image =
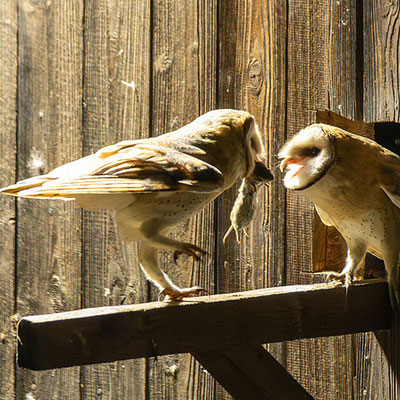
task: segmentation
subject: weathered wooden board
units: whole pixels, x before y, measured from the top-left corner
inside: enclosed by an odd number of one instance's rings
[[[84,79],[83,83],[84,117],[83,122],[84,154],[92,153],[101,147],[121,140],[145,137],[149,136],[150,27],[150,1],[137,2],[125,1],[115,2],[105,1],[85,1],[84,28]],[[135,245],[121,243],[110,216],[101,212],[84,212],[83,228],[82,281],[82,307],[88,307],[147,301],[147,285],[138,265]],[[81,376],[81,394],[83,399],[104,398],[110,399],[119,398],[144,398],[146,390],[146,360],[137,360],[83,368]]]
[[[15,182],[16,176],[16,160],[15,156],[17,148],[16,143],[17,115],[17,79],[18,61],[17,56],[18,52],[17,45],[18,19],[17,6],[16,1],[8,0],[0,3],[0,60],[7,60],[7,62],[0,62],[0,75],[1,79],[0,88],[0,161],[0,186],[4,186]],[[15,229],[16,203],[14,199],[7,198],[0,202],[0,366],[0,399],[3,400],[15,398],[15,379],[14,326],[12,317],[15,312]]]
[[[382,0],[378,2],[364,2],[363,9],[363,28],[364,32],[363,45],[364,50],[363,67],[363,119],[368,122],[385,121],[391,121],[400,122],[399,101],[399,84],[400,80],[399,69],[400,56],[398,50],[400,23],[399,19],[400,5],[399,1]],[[398,399],[400,395],[399,362],[400,347],[399,346],[400,328],[398,320],[389,334],[376,336],[366,333],[359,342],[355,362],[355,371],[357,378],[355,385],[355,392],[364,394],[365,398],[377,398],[387,400]],[[364,355],[370,355],[367,360]]]
[[[287,117],[287,137],[290,138],[302,128],[314,121],[314,110],[325,106],[327,99],[325,70],[327,62],[327,26],[329,19],[329,13],[326,8],[314,1],[290,1],[288,5],[287,20]],[[307,199],[295,193],[287,191],[286,230],[286,284],[309,283],[313,280],[311,267],[312,263],[311,249],[313,226],[313,207]],[[285,350],[287,356],[285,365],[290,373],[316,398],[327,399],[332,396],[324,380],[320,376],[321,368],[320,363],[324,362],[324,351],[321,340],[312,340],[292,342],[288,343]],[[333,383],[337,378],[329,371],[330,377]],[[313,41],[313,37],[318,37],[318,42]]]
[[[278,286],[285,283],[284,262],[285,225],[284,221],[286,206],[285,192],[277,166],[276,154],[285,141],[286,83],[286,3],[278,1],[239,1],[236,8],[229,3],[222,7],[223,22],[220,32],[221,52],[219,74],[219,103],[221,107],[234,107],[246,109],[255,116],[265,143],[267,155],[267,162],[276,179],[269,187],[261,189],[258,198],[258,208],[249,230],[249,238],[244,235],[241,243],[237,244],[233,234],[221,253],[219,261],[225,268],[219,272],[219,285],[225,292],[252,289],[269,286]],[[229,226],[229,215],[233,200],[237,194],[235,189],[222,198],[219,204],[219,225],[225,229]],[[281,361],[283,356],[282,344],[269,345],[269,350]],[[237,32],[235,36],[230,33]]]
[[[286,138],[314,120],[316,109],[329,109],[352,119],[399,122],[399,1],[384,0],[377,2],[321,0],[291,1],[242,0],[235,2],[211,0],[169,1],[56,1],[4,1],[0,4],[1,69],[1,185],[36,174],[121,139],[157,135],[180,126],[213,107],[245,108],[256,116],[264,135],[269,161],[277,180],[259,196],[260,208],[250,229],[250,236],[237,245],[232,235],[224,248],[222,244],[236,190],[229,191],[220,201],[178,228],[179,236],[203,246],[212,255],[198,264],[182,257],[179,268],[172,265],[170,254],[162,253],[162,263],[181,285],[197,283],[216,293],[315,281],[310,264],[314,214],[309,202],[283,189],[275,155]],[[0,371],[0,398],[14,396],[13,359],[10,315],[61,311],[75,308],[141,302],[154,297],[137,265],[136,246],[122,244],[109,217],[102,213],[83,213],[71,203],[19,201],[15,212],[13,200],[2,197],[0,218],[1,248],[0,292],[1,296],[0,357],[7,367]],[[191,357],[175,355],[148,361],[131,361],[39,374],[16,369],[16,397],[58,398],[189,398],[226,399],[231,398]],[[269,349],[319,400],[362,397],[392,400],[398,396],[397,370],[390,367],[376,338],[372,334],[304,341],[270,345]],[[320,261],[314,270],[341,264],[343,257],[332,244],[340,240],[335,232],[317,224],[318,236],[324,238],[313,243]],[[397,351],[396,329],[390,337],[379,336],[389,356]],[[15,105],[18,79],[18,113]],[[14,229],[18,236],[14,248]]]
[[[366,2],[363,9],[364,23],[364,56],[363,61],[365,78],[363,88],[364,118],[367,122],[386,121],[391,121],[400,122],[399,104],[400,100],[400,79],[398,41],[400,33],[400,23],[398,17],[400,5],[397,0],[383,0],[374,2]]]
[[[220,49],[218,71],[218,107],[245,109],[255,116],[265,143],[268,145],[269,131],[269,123],[273,123],[276,119],[269,120],[264,114],[267,107],[271,113],[276,106],[267,95],[267,91],[273,90],[265,71],[274,60],[270,60],[271,54],[274,50],[275,42],[264,43],[269,30],[275,29],[277,11],[273,3],[258,1],[251,2],[245,1],[240,1],[233,4],[229,2],[222,2],[220,12],[219,37]],[[242,242],[237,244],[234,233],[227,240],[225,246],[222,245],[222,237],[230,225],[230,214],[232,206],[237,194],[237,185],[220,198],[218,202],[218,223],[219,231],[216,263],[225,267],[218,270],[218,286],[221,292],[226,292],[264,287],[268,278],[266,263],[270,235],[269,224],[269,204],[270,190],[262,188],[258,196],[258,209],[249,230],[249,237],[242,233]],[[271,163],[269,150],[267,162]],[[271,17],[270,12],[274,13]]]
[[[181,302],[160,302],[79,310],[63,313],[26,317],[20,321],[18,333],[20,338],[18,361],[20,365],[34,369],[43,369],[175,353],[184,352],[207,352],[236,347],[252,343],[258,344],[383,329],[390,328],[392,314],[389,302],[387,283],[381,280],[354,284],[349,291],[334,284],[294,285],[281,287],[187,299]]]
[[[152,32],[152,87],[151,98],[152,120],[152,135],[156,136],[176,129],[188,123],[205,112],[216,108],[216,62],[217,4],[216,0],[191,0],[183,2],[179,0],[154,1]],[[214,257],[216,228],[214,222],[214,205],[209,205],[199,214],[177,226],[170,235],[175,238],[197,244],[210,254],[199,262],[182,255],[175,266],[170,251],[160,251],[160,266],[171,278],[174,283],[181,287],[197,285],[205,288],[211,293],[215,293],[215,262]],[[185,355],[170,355],[150,360],[148,373],[151,378],[149,389],[150,398],[176,399],[182,397],[201,398],[203,392],[208,393],[209,398],[213,398],[215,384],[212,378],[204,379],[204,369],[187,354]],[[157,299],[158,289],[152,287],[152,300]]]
[[[359,2],[344,1],[339,3],[333,1],[331,6],[332,12],[330,25],[333,33],[330,37],[328,46],[330,70],[328,74],[329,109],[351,120],[362,120],[362,108],[360,90],[362,79],[362,53],[363,49],[360,43],[360,37],[362,42],[362,28],[358,24],[360,16]],[[333,346],[327,349],[327,354],[334,354],[337,361],[334,368],[338,379],[336,387],[331,387],[331,393],[335,393],[337,398],[343,397],[358,396],[360,392],[355,390],[353,374],[354,368],[354,355],[359,352],[359,342],[362,335],[353,335],[352,337],[348,336],[338,340],[341,346]],[[341,235],[333,227],[326,227],[326,253],[325,270],[341,270],[344,265],[347,251],[347,247]],[[372,137],[372,127],[363,123],[354,124],[331,113],[332,124],[361,135]],[[340,375],[346,376],[340,380]],[[321,120],[321,114],[317,118]],[[319,242],[313,243],[318,246]]]
[[[284,284],[281,267],[276,267],[284,265],[284,233],[285,191],[280,182],[280,174],[275,172],[277,149],[283,144],[285,131],[285,65],[286,3],[278,1],[251,1],[244,0],[236,2],[220,2],[218,39],[219,43],[218,84],[218,108],[243,108],[255,116],[265,143],[267,152],[267,161],[277,180],[268,188],[262,188],[258,196],[258,208],[249,230],[249,238],[242,234],[242,241],[238,244],[233,233],[223,247],[221,238],[230,225],[229,219],[232,206],[237,194],[237,186],[225,194],[217,202],[218,206],[218,244],[216,250],[216,263],[219,267],[217,271],[219,293],[253,289]],[[269,345],[269,350],[282,361],[282,344]],[[217,398],[226,398],[226,392],[218,391]]]
[[[284,35],[279,35],[287,28],[280,20],[285,14],[285,7],[279,3],[258,1],[254,2],[241,1],[236,3],[236,7],[222,4],[221,13],[224,17],[220,30],[221,52],[219,70],[219,107],[233,107],[247,110],[255,116],[265,143],[267,152],[267,161],[271,169],[275,169],[275,156],[277,148],[283,144],[284,122],[284,75]],[[277,233],[272,230],[270,222],[273,212],[277,215],[284,209],[284,203],[274,198],[273,204],[271,200],[273,190],[276,197],[284,192],[278,181],[273,187],[260,190],[257,213],[249,230],[249,238],[242,234],[242,241],[238,245],[234,233],[229,237],[225,246],[220,249],[220,256],[225,268],[219,272],[219,285],[222,291],[247,290],[266,286],[268,280],[281,283],[280,272],[267,268],[271,257],[277,256],[278,252],[273,255],[269,254],[269,245],[273,240],[271,235],[275,235],[276,243],[281,242],[283,228],[274,224],[272,228],[278,228]],[[229,216],[233,200],[236,196],[236,187],[222,197],[219,203],[219,224],[223,232],[230,226]],[[276,42],[275,34],[280,38],[281,42]],[[276,260],[279,264],[284,258]],[[271,271],[273,278],[268,275]],[[230,32],[237,32],[232,36]]]
[[[355,106],[355,66],[356,14],[353,2],[324,2],[316,0],[305,2],[289,1],[288,42],[288,124],[288,135],[291,136],[306,125],[316,122],[316,110],[328,109],[350,115]],[[288,356],[287,363],[289,370],[317,399],[350,398],[352,391],[350,337],[310,340],[288,345],[287,352]],[[312,255],[309,243],[320,248],[322,243],[326,245],[323,254],[325,267],[329,268],[329,262],[337,260],[337,255],[330,250],[337,237],[318,222],[315,230],[319,231],[319,237],[313,240],[313,208],[307,200],[288,192],[287,205],[287,269],[288,283],[299,283],[310,282],[318,278],[310,276],[310,268]],[[334,365],[330,362],[333,353],[335,360]],[[329,376],[329,380],[322,377]]]
[[[36,1],[20,0],[18,4],[19,19],[18,30],[18,124],[17,179],[27,178],[47,171],[73,158],[81,156],[82,137],[81,130],[82,100],[81,96],[82,66],[82,4],[74,1],[57,2],[53,1]],[[64,311],[80,307],[80,212],[75,209],[73,203],[19,200],[16,217],[17,238],[16,277],[16,307],[19,315]],[[39,374],[17,368],[16,381],[16,399],[30,398],[69,399],[79,393],[79,368]]]

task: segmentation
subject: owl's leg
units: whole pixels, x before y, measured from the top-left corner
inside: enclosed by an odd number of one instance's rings
[[[145,242],[148,246],[166,249],[174,251],[174,262],[180,254],[186,254],[198,260],[208,252],[193,244],[172,239],[163,235],[170,231],[171,227],[165,224],[165,221],[158,219],[153,219],[145,222],[140,226],[140,231],[142,242]]]
[[[340,273],[334,272],[328,272],[324,274],[329,281],[336,281],[345,283],[346,289],[348,289],[353,280],[355,272],[360,265],[363,261],[365,257],[367,250],[367,246],[363,243],[347,243],[349,248],[345,266]]]
[[[141,267],[145,273],[146,277],[160,288],[162,289],[169,288],[175,288],[175,285],[171,281],[167,275],[159,268],[158,257],[158,252],[156,248],[152,247],[142,244],[139,251],[139,261]]]
[[[159,248],[169,249],[170,250],[174,250],[174,262],[176,263],[178,257],[182,254],[186,254],[193,257],[197,261],[201,260],[202,257],[208,253],[201,248],[191,243],[178,241],[168,237],[160,235],[155,235],[157,236],[152,237],[150,242],[155,246]]]
[[[180,254],[186,254],[193,257],[197,261],[201,260],[202,256],[206,255],[208,253],[201,248],[191,243],[178,241],[168,237],[158,234],[150,238],[142,239],[149,245],[156,247],[170,250],[174,250],[174,262]]]
[[[180,288],[172,283],[168,276],[160,269],[158,261],[158,253],[157,248],[149,246],[145,243],[142,243],[139,253],[139,261],[142,268],[145,273],[146,277],[159,287],[161,290],[159,297],[165,294],[166,299],[175,300],[182,300],[182,298],[192,295],[197,295],[203,292],[209,293],[204,289],[198,286],[187,288]]]

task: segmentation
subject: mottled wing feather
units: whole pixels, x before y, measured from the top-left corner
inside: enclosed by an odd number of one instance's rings
[[[6,193],[4,194],[19,196],[20,191],[25,191],[42,185],[47,182],[53,180],[53,178],[51,178],[47,175],[43,175],[24,180],[17,183],[0,189],[0,193]]]
[[[400,173],[398,176],[394,178],[394,181],[392,185],[381,185],[381,187],[393,203],[395,205],[399,208],[400,208]]]
[[[147,143],[139,141],[128,141],[104,148],[95,154],[65,165],[54,170],[48,174],[32,178],[3,189],[4,193],[25,197],[72,197],[76,195],[95,194],[142,193],[158,191],[180,191],[189,190],[195,192],[211,192],[219,190],[223,187],[224,181],[222,174],[217,168],[197,158],[167,146],[156,143]]]
[[[138,192],[143,193],[157,191],[164,191],[179,190],[179,183],[175,183],[170,179],[166,178],[146,179],[128,179],[111,176],[82,176],[82,177],[63,180],[59,179],[49,181],[38,187],[21,191],[17,194],[22,197],[40,198],[45,197],[73,197],[74,195],[91,194],[112,194]]]

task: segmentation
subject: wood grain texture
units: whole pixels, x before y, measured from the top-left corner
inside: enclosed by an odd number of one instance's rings
[[[326,107],[333,112],[327,113],[317,113],[316,122],[323,122],[324,117],[329,118],[332,124],[354,132],[367,134],[371,135],[371,127],[361,123],[354,124],[351,120],[360,119],[357,90],[358,81],[357,58],[358,46],[357,42],[358,28],[355,2],[346,0],[339,2],[330,2],[328,11],[329,15],[327,45],[327,55],[326,88],[328,96]],[[328,374],[333,375],[335,384],[330,378],[319,390],[321,398],[349,398],[358,396],[354,391],[353,381],[354,355],[357,351],[356,338],[349,336],[327,340],[323,353],[322,365],[326,365],[333,353],[336,361]],[[339,270],[343,268],[347,252],[347,246],[339,233],[333,227],[324,227],[326,234],[325,266],[321,269],[330,270]],[[320,244],[318,238],[314,236],[313,248]],[[321,223],[319,217],[314,219],[314,226]],[[313,259],[313,268],[317,271],[317,266]]]
[[[17,118],[16,110],[17,102],[17,89],[18,51],[17,46],[18,16],[17,5],[13,0],[1,2],[0,7],[0,60],[7,60],[7,63],[0,62],[0,74],[2,81],[0,87],[0,130],[1,134],[0,145],[0,187],[16,182],[16,140]],[[14,326],[12,318],[15,312],[15,228],[16,206],[15,199],[1,198],[0,204],[0,344],[0,400],[15,398],[15,377]]]
[[[286,191],[282,181],[283,177],[278,168],[277,155],[286,138],[286,89],[287,83],[286,79],[287,47],[287,3],[279,1],[265,1],[258,7],[254,6],[254,12],[259,14],[258,9],[262,9],[261,17],[262,21],[262,26],[255,29],[258,34],[256,38],[258,46],[263,46],[263,68],[261,68],[261,75],[263,83],[263,102],[258,115],[264,135],[270,170],[273,172],[274,178],[267,191],[264,203],[261,203],[262,219],[254,220],[252,233],[256,232],[260,236],[264,238],[265,257],[263,283],[264,287],[282,286],[286,284],[285,256],[286,230],[285,222],[286,212]],[[285,365],[286,361],[286,347],[285,343],[268,344],[268,350],[277,360]],[[249,68],[249,77],[254,86],[254,75]],[[253,246],[253,251],[257,253],[258,246]],[[254,96],[258,93],[253,90],[249,92]],[[257,97],[262,97],[260,92]]]
[[[205,112],[216,108],[216,60],[217,2],[213,0],[202,1],[192,0],[183,2],[179,0],[157,1],[153,2],[152,35],[152,91],[151,95],[152,119],[152,135],[156,136],[176,129],[188,123]],[[215,292],[214,265],[215,240],[214,205],[209,205],[203,211],[177,226],[169,236],[198,245],[210,254],[199,262],[182,255],[175,266],[170,251],[160,251],[160,266],[179,287],[198,285],[206,289],[211,293]],[[188,355],[171,355],[149,360],[149,398],[154,399],[170,399],[187,398],[214,399],[215,383],[213,379],[204,380],[204,370]],[[152,300],[157,299],[158,290],[152,287]]]
[[[269,187],[261,189],[258,198],[258,207],[249,231],[249,237],[244,236],[240,245],[232,234],[224,247],[218,245],[216,262],[225,267],[218,270],[218,286],[224,292],[254,289],[262,287],[283,285],[285,281],[284,260],[285,244],[285,226],[284,222],[286,205],[285,190],[281,181],[281,175],[276,167],[277,163],[276,154],[285,141],[286,61],[286,4],[279,1],[239,1],[233,6],[231,2],[222,2],[220,12],[220,22],[219,39],[221,51],[219,61],[219,107],[235,107],[247,110],[255,116],[265,143],[267,154],[267,162],[275,177],[274,181]],[[223,232],[229,227],[229,215],[238,188],[234,188],[221,197],[218,203],[218,220],[219,232]],[[269,345],[269,349],[280,361],[284,350],[281,344]]]
[[[82,4],[72,1],[61,2],[20,0],[18,4],[19,15],[18,38],[19,51],[18,100],[18,179],[27,178],[44,172],[81,155],[81,121],[82,37],[81,32]],[[54,202],[35,202],[20,200],[17,209],[17,312],[21,315],[48,312],[56,312],[74,309],[80,306],[80,214],[72,203]],[[16,398],[34,398],[69,399],[79,393],[79,368],[40,374],[18,369],[16,377]]]
[[[351,91],[355,84],[355,69],[353,65],[356,21],[354,6],[349,2],[326,2],[312,0],[305,3],[294,1],[289,2],[288,41],[288,124],[288,136],[292,135],[305,126],[317,121],[316,110],[331,108],[337,112],[350,105],[354,108],[354,95]],[[340,337],[296,342],[287,345],[287,365],[290,372],[318,399],[351,398],[352,392],[350,337]],[[315,248],[325,244],[325,249],[320,252],[326,265],[338,256],[331,250],[337,238],[319,222],[313,221],[314,213],[313,208],[307,200],[292,193],[288,193],[287,204],[287,251],[288,283],[295,283],[317,281],[321,278],[310,275],[312,248],[315,256]],[[319,237],[313,237],[313,225],[315,231],[319,232]],[[336,362],[331,364],[332,354]],[[329,380],[322,377],[329,376]]]
[[[286,26],[280,22],[285,13],[285,8],[280,3],[259,1],[251,2],[241,1],[237,3],[237,8],[222,4],[221,9],[222,22],[219,34],[221,49],[219,77],[219,107],[234,107],[247,110],[256,117],[267,151],[267,162],[272,170],[275,169],[275,155],[278,147],[283,144],[284,129],[278,128],[284,125],[284,92],[285,75],[284,70],[285,44],[285,36],[281,34]],[[280,201],[284,190],[279,185],[279,176],[276,172],[278,182],[268,188],[263,188],[258,195],[258,208],[249,230],[249,237],[243,236],[242,242],[238,244],[234,235],[230,236],[223,250],[224,271],[220,271],[219,284],[223,291],[254,289],[267,286],[267,282],[278,284],[283,282],[279,268],[270,268],[271,257],[281,257],[277,264],[283,264],[282,252],[275,251],[273,255],[269,252],[271,242],[276,241],[277,246],[282,243],[283,233],[282,224],[278,227],[275,219],[281,220],[285,202]],[[220,226],[227,229],[230,223],[229,218],[231,203],[236,196],[236,187],[221,199],[219,206]],[[279,36],[279,43],[274,39]],[[275,216],[274,223],[270,222]]]
[[[400,80],[398,43],[400,24],[399,19],[400,5],[399,1],[384,0],[377,2],[365,2],[362,9],[364,30],[363,43],[364,50],[363,59],[363,119],[368,122],[385,121],[400,122],[399,101],[399,84]],[[381,398],[385,400],[393,400],[400,397],[400,367],[399,363],[400,345],[400,324],[397,319],[389,333],[377,335],[365,334],[359,342],[359,351],[355,360],[355,371],[358,377],[355,390],[359,393],[364,393],[367,398]],[[370,359],[366,361],[362,354],[370,354]]]
[[[42,172],[120,139],[161,134],[184,124],[211,108],[224,107],[244,108],[256,116],[265,137],[269,163],[276,180],[259,198],[259,208],[248,237],[238,246],[232,236],[224,249],[221,239],[229,224],[229,215],[236,192],[235,187],[213,206],[177,228],[178,236],[204,246],[212,255],[198,264],[182,257],[179,267],[172,265],[170,254],[162,253],[162,265],[182,286],[197,283],[216,293],[315,281],[310,262],[317,250],[323,267],[341,264],[335,242],[340,240],[335,231],[325,229],[316,235],[326,235],[311,247],[314,212],[309,202],[284,190],[274,156],[285,139],[316,119],[314,111],[328,109],[349,118],[369,121],[399,121],[399,1],[366,2],[307,0],[272,1],[260,0],[191,0],[185,3],[177,0],[102,1],[6,0],[0,4],[1,99],[0,122],[2,129],[0,178],[4,184]],[[9,372],[14,368],[11,315],[60,311],[77,308],[142,302],[148,300],[147,284],[137,264],[136,246],[122,244],[109,217],[101,213],[83,213],[72,204],[20,200],[15,213],[13,200],[3,197],[0,206],[1,261],[0,278],[0,361],[7,363],[0,371],[0,398],[58,398],[217,399],[232,399],[191,356],[170,355],[149,361],[135,360],[77,369],[37,373],[17,369],[16,393]],[[399,397],[398,370],[398,327],[389,334],[347,336],[268,345],[268,349],[297,377],[318,400],[366,398],[392,400]],[[15,261],[13,238],[15,228],[17,233]],[[15,106],[17,78],[19,101]],[[156,298],[154,289],[148,297]]]
[[[251,343],[259,344],[313,337],[336,335],[390,328],[392,313],[390,309],[387,282],[380,280],[354,284],[346,294],[346,287],[338,287],[333,284],[295,285],[241,292],[186,299],[181,302],[156,302],[123,306],[101,307],[54,314],[24,317],[19,324],[19,364],[33,369],[43,369],[150,356],[155,356],[183,352],[207,352],[237,347]]]
[[[220,293],[253,289],[284,284],[283,266],[284,262],[284,236],[285,190],[280,183],[280,174],[275,172],[276,160],[275,156],[284,141],[285,129],[285,51],[286,29],[286,4],[279,1],[251,1],[243,0],[238,2],[220,1],[218,38],[219,44],[218,85],[218,107],[244,109],[254,115],[259,126],[267,150],[267,162],[276,179],[269,187],[260,189],[257,209],[247,237],[243,234],[241,244],[236,243],[235,235],[231,235],[223,247],[221,238],[228,228],[231,209],[237,194],[237,185],[227,192],[217,200],[218,208],[218,239],[216,251],[216,264],[222,266],[217,270],[218,276],[217,285]],[[282,361],[283,348],[281,344],[268,345],[270,351]],[[227,394],[222,390],[217,393],[219,398],[226,398]]]
[[[242,46],[247,50],[250,37],[246,35],[249,28],[250,21],[244,19],[240,13],[249,4],[246,0],[234,1],[225,0],[218,2],[218,33],[217,38],[218,42],[217,89],[217,108],[246,108],[245,94],[246,81],[243,81],[247,74],[245,69],[246,61],[238,48]],[[243,270],[241,254],[243,254],[243,247],[236,243],[235,235],[231,235],[225,245],[223,245],[223,237],[230,225],[230,213],[237,195],[238,183],[221,195],[215,202],[216,207],[215,214],[217,232],[214,257],[216,266],[220,266],[216,269],[216,293],[227,293],[239,290],[243,290],[248,280],[242,280],[243,275],[250,277],[253,271],[248,263]],[[219,400],[227,400],[232,398],[221,385],[217,385],[216,389],[215,398]],[[246,43],[241,43],[241,39],[247,39]]]
[[[327,30],[329,18],[329,14],[324,6],[313,1],[289,1],[287,28],[288,32],[287,87],[287,137],[291,137],[301,129],[314,121],[314,110],[325,106],[327,99],[326,85],[327,79],[324,66],[327,62]],[[313,207],[307,199],[295,193],[288,191],[287,196],[286,227],[286,268],[287,284],[310,283],[313,279],[310,268],[312,259],[311,249],[313,226]],[[326,341],[317,339],[306,341],[299,341],[288,343],[286,349],[287,358],[286,365],[289,372],[317,399],[327,399],[333,396],[329,391],[328,384],[321,376],[320,363],[324,362],[325,355]],[[336,379],[330,374],[332,381]],[[312,39],[318,37],[318,42]]]
[[[270,168],[274,175],[274,180],[270,187],[270,194],[268,203],[263,210],[269,217],[264,217],[263,233],[267,236],[266,251],[267,275],[266,286],[281,286],[286,283],[285,258],[285,241],[286,191],[282,181],[283,177],[279,170],[276,156],[286,139],[286,88],[287,82],[286,69],[287,61],[286,56],[287,22],[286,18],[287,14],[286,5],[280,1],[269,1],[264,3],[263,35],[265,50],[265,104],[260,118],[263,118],[266,148],[268,153]]]
[[[383,0],[374,2],[366,2],[363,9],[364,23],[364,74],[365,78],[364,83],[364,117],[367,122],[388,121],[400,122],[399,112],[400,92],[400,76],[399,63],[400,59],[399,46],[400,22],[399,23],[400,3],[396,0]]]
[[[219,68],[219,107],[233,107],[245,109],[254,115],[259,125],[267,149],[267,162],[273,172],[277,163],[275,156],[284,141],[285,109],[285,58],[286,8],[284,3],[276,1],[239,1],[233,6],[231,2],[221,2],[219,39],[221,50]],[[241,243],[237,244],[234,235],[229,238],[225,246],[218,245],[217,263],[225,267],[218,271],[219,280],[218,285],[223,292],[280,285],[284,282],[283,270],[280,266],[284,265],[284,236],[285,190],[280,183],[280,174],[274,171],[275,180],[270,187],[262,189],[258,196],[258,207],[249,231],[249,238],[244,235]],[[219,232],[223,232],[229,227],[229,215],[237,191],[236,187],[223,196],[218,203]],[[282,358],[282,346],[278,344],[269,347],[276,357]]]
[[[248,33],[251,28],[251,17],[249,13],[249,3],[245,0],[235,2],[223,1],[219,3],[218,36],[218,44],[219,48],[218,59],[218,93],[217,108],[225,108],[248,109],[246,92],[247,78],[246,66],[249,61],[247,51],[251,45]],[[248,284],[252,284],[251,276],[253,272],[246,258],[242,258],[245,247],[237,243],[234,234],[230,235],[224,247],[222,239],[230,224],[230,213],[236,198],[239,182],[217,199],[216,217],[218,232],[216,245],[215,260],[216,265],[223,266],[217,269],[217,293],[227,293],[233,291],[244,290]],[[258,87],[262,88],[261,80]],[[220,396],[225,395],[221,392]]]
[[[350,118],[347,118],[330,110],[323,110],[325,111],[318,110],[316,114],[316,118],[318,122],[333,125],[352,133],[373,139],[374,137],[374,124],[361,121],[357,121]]]
[[[84,29],[84,106],[83,132],[84,136],[84,153],[89,154],[104,146],[121,140],[145,137],[149,137],[149,91],[150,69],[150,2],[143,1],[134,4],[129,1],[114,2],[105,0],[95,2],[85,1]],[[147,297],[147,284],[137,262],[137,245],[121,243],[110,216],[103,212],[84,212],[82,268],[83,290],[82,307],[99,306],[145,301]],[[137,360],[83,368],[81,375],[81,395],[83,399],[93,399],[99,396],[103,399],[126,398],[144,399],[146,390],[146,360]]]

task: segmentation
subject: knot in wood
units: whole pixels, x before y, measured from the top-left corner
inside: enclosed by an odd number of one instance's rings
[[[253,92],[258,96],[261,91],[261,90],[263,83],[263,79],[262,66],[259,60],[253,58],[250,62],[248,68],[249,87],[250,87]]]
[[[172,57],[167,54],[164,53],[158,58],[156,63],[156,67],[159,72],[163,73],[167,72],[170,68],[172,64],[173,60]]]

